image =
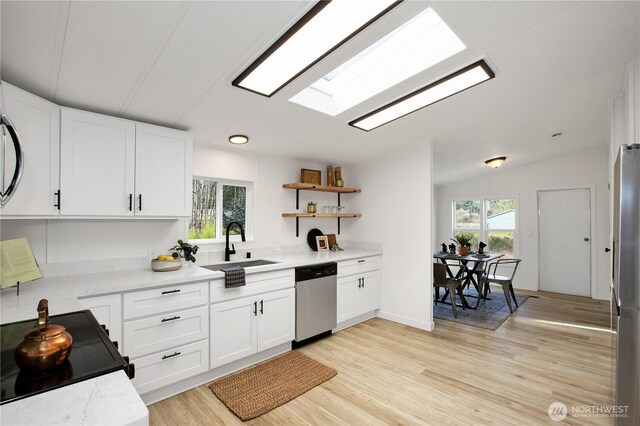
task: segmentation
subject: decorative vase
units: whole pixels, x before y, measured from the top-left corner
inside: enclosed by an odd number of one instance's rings
[[[458,249],[458,254],[461,256],[466,256],[468,253],[468,248],[465,246],[459,246]]]

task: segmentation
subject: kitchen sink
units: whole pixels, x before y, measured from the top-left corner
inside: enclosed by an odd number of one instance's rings
[[[231,267],[240,266],[244,268],[269,265],[279,263],[281,262],[272,261],[261,259],[244,261],[234,262],[227,262],[216,264],[200,266],[206,269],[213,271],[217,271],[226,268]]]

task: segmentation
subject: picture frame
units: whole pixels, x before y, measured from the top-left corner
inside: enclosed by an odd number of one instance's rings
[[[326,236],[317,236],[316,238],[317,248],[319,252],[322,251],[328,251],[329,249],[328,237]]]
[[[306,183],[320,185],[321,183],[321,171],[319,170],[305,169],[301,169],[301,183]]]

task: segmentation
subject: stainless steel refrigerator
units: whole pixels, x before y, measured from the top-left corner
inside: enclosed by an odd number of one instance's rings
[[[626,416],[616,417],[616,426],[640,425],[640,143],[621,147],[616,160],[614,172],[613,265],[612,313],[617,326],[616,349],[616,378],[615,393],[616,407],[626,406]]]

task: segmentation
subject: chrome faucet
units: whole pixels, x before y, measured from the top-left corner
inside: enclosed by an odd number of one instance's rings
[[[230,255],[232,254],[236,254],[235,247],[232,243],[231,248],[230,250],[229,246],[229,231],[232,225],[236,224],[240,230],[241,235],[241,239],[243,242],[246,241],[245,237],[245,233],[243,228],[241,224],[238,222],[234,221],[229,223],[226,228],[226,236],[225,257],[225,261],[230,261]]]

